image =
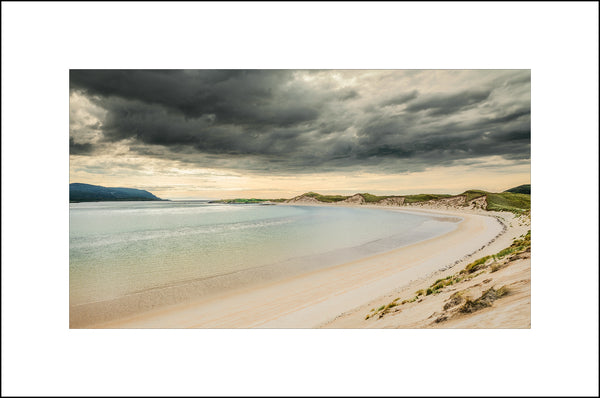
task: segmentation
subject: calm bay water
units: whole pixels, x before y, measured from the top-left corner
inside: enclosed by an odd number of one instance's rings
[[[72,305],[108,300],[163,286],[175,286],[189,281],[269,266],[276,270],[279,265],[295,271],[324,267],[389,250],[448,232],[457,227],[455,222],[440,221],[430,217],[402,212],[365,208],[302,206],[226,205],[194,201],[174,201],[170,202],[106,202],[70,204],[70,299]]]

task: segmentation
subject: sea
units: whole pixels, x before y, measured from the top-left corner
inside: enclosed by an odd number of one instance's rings
[[[442,235],[456,228],[458,219],[453,220],[399,210],[357,207],[210,203],[206,201],[158,201],[154,202],[95,202],[70,204],[69,267],[70,306],[101,302],[144,293],[165,294],[187,286],[186,295],[202,295],[204,290],[212,292],[291,276],[344,263]]]

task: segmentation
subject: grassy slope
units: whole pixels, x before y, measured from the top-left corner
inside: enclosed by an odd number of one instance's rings
[[[488,202],[487,210],[500,211],[514,211],[518,212],[522,211],[526,211],[530,209],[530,195],[519,193],[507,192],[497,193],[493,193],[480,190],[469,190],[463,193],[467,197],[467,202],[482,196],[487,196],[487,204]]]
[[[337,202],[342,201],[348,198],[350,196],[332,195],[323,195],[313,192],[309,192],[303,195],[306,196],[314,198],[322,202],[328,202],[326,203]]]
[[[480,190],[467,190],[469,191],[465,191],[462,195],[465,195],[466,197],[467,202],[477,198],[480,197],[484,196],[489,193],[488,192]]]
[[[405,203],[412,203],[421,202],[438,199],[445,198],[453,196],[454,195],[444,194],[418,194],[416,195],[406,195],[405,198]]]
[[[506,190],[505,192],[519,193],[526,194],[530,194],[531,190],[531,185],[529,184],[525,184]]]
[[[383,196],[378,196],[367,193],[361,193],[361,194],[367,203],[373,203],[378,202],[387,198],[392,197],[391,195]]]
[[[488,205],[486,210],[507,211],[525,211],[530,209],[530,195],[518,193],[506,192],[500,193],[487,193],[487,199]]]
[[[467,197],[467,201],[483,196],[487,196],[488,205],[487,210],[504,211],[526,211],[530,209],[530,195],[509,192],[493,193],[480,190],[470,190],[463,193]],[[445,198],[453,196],[448,194],[420,194],[416,195],[404,195],[405,203],[414,203]],[[329,203],[342,201],[350,197],[341,195],[322,195],[314,192],[310,192],[303,195],[314,198],[322,202]],[[367,203],[375,203],[392,196],[379,196],[366,193],[361,193]]]

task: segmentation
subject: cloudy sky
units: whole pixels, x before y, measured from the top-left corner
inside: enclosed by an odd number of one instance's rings
[[[110,70],[70,70],[70,181],[109,186],[123,186],[149,190],[160,197],[169,199],[257,197],[268,198],[291,197],[307,191],[346,194],[369,192],[377,194],[459,193],[472,188],[499,191],[530,182],[530,70],[524,70]]]

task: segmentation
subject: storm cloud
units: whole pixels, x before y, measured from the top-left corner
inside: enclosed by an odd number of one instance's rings
[[[70,133],[71,156],[92,156],[104,153],[119,145],[135,155],[172,160],[202,166],[217,165],[224,168],[252,170],[259,173],[297,173],[327,171],[343,171],[349,168],[373,168],[386,173],[419,171],[429,167],[449,164],[487,156],[498,156],[512,162],[528,161],[530,154],[530,70],[421,71],[299,70],[71,70],[70,75],[71,108]]]

